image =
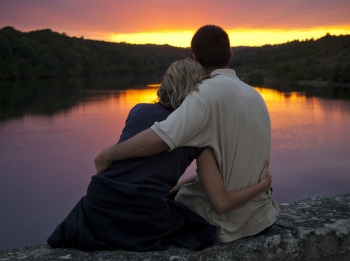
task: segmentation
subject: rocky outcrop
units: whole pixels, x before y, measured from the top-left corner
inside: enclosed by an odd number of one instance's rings
[[[281,260],[285,261],[294,260],[350,260],[350,193],[346,195],[310,198],[292,203],[281,205],[281,213],[275,225],[267,232],[262,235],[241,239],[228,243],[217,244],[202,251],[190,251],[185,249],[174,247],[166,251],[148,252],[142,253],[117,250],[113,251],[95,252],[90,253],[69,249],[52,249],[45,244],[7,251],[0,251],[0,261],[15,260],[23,260],[27,261],[38,260],[70,260],[99,261],[116,260],[120,261],[133,260],[162,260],[176,261],[205,260],[247,260],[251,261],[258,260]]]

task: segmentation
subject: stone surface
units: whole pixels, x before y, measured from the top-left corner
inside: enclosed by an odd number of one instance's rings
[[[28,261],[37,260],[61,260],[108,261],[147,260],[151,261],[158,260],[180,261],[205,260],[247,260],[251,261],[258,260],[281,260],[285,261],[294,260],[350,260],[350,194],[345,195],[310,198],[292,203],[280,205],[281,213],[275,225],[269,231],[262,235],[241,239],[228,243],[217,244],[202,251],[190,251],[185,249],[174,247],[166,251],[152,252],[133,252],[117,250],[113,251],[94,252],[90,253],[71,249],[52,249],[45,244],[7,251],[0,251],[0,261],[15,260],[24,260]]]

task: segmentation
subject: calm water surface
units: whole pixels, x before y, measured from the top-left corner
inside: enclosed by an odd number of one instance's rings
[[[44,242],[59,222],[61,222],[76,203],[84,194],[91,177],[95,174],[93,159],[104,147],[118,140],[128,112],[133,105],[142,102],[152,102],[155,98],[156,89],[144,87],[125,90],[104,91],[76,89],[69,91],[58,88],[44,91],[45,95],[35,89],[25,96],[25,91],[19,88],[16,95],[4,92],[0,98],[1,107],[0,116],[0,202],[1,206],[0,225],[0,249],[10,249]],[[320,90],[312,95],[308,92],[283,92],[266,88],[256,88],[262,95],[268,106],[272,122],[272,148],[270,168],[273,176],[274,195],[278,203],[290,202],[307,197],[350,193],[350,99],[339,96],[328,90]],[[185,175],[193,174],[195,166],[191,166]]]

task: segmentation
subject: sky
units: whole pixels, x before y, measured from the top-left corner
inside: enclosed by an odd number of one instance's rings
[[[214,24],[219,26],[229,33],[231,46],[260,46],[268,44],[278,44],[296,40],[317,39],[327,34],[336,35],[350,35],[350,0],[0,0],[0,27],[11,26],[20,31],[25,32],[44,29],[48,29],[74,37],[112,42],[123,42],[135,44],[166,44],[179,47],[189,47],[191,39],[196,30],[205,24]]]

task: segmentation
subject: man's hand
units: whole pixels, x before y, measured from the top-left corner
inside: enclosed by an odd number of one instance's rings
[[[96,156],[94,160],[97,174],[99,174],[109,167],[112,163],[113,161],[110,156],[111,156],[112,152],[115,147],[115,145],[111,145],[113,146],[108,147],[101,151],[101,153]]]
[[[111,146],[104,149],[95,159],[95,167],[98,175],[111,165],[113,161],[128,159],[138,157],[142,157],[151,156],[164,151],[169,150],[169,146],[150,128],[148,128],[129,139],[125,141]]]

